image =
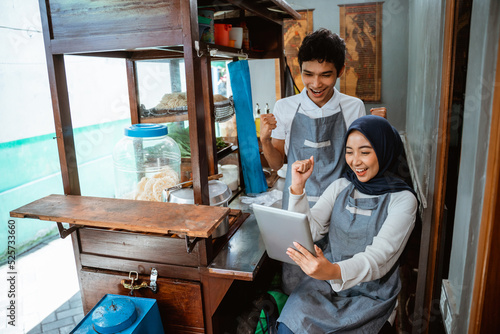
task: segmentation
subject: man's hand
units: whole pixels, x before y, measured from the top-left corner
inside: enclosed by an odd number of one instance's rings
[[[379,107],[377,108],[372,108],[370,109],[370,113],[373,115],[380,116],[387,119],[387,109],[384,107]]]
[[[273,114],[260,114],[260,140],[262,145],[262,149],[266,160],[267,160],[268,164],[272,169],[279,170],[283,165],[285,157],[284,147],[285,143],[284,139],[279,139],[271,138],[272,130],[276,129],[277,125],[277,120]]]
[[[272,114],[261,114],[260,117],[260,137],[261,141],[269,140],[271,137],[272,129],[273,131],[276,127],[277,122],[275,116]]]

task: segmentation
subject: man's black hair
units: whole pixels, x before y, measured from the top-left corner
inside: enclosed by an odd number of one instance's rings
[[[333,63],[338,73],[339,73],[344,65],[346,48],[344,40],[336,34],[325,28],[320,28],[305,37],[299,49],[298,55],[298,59],[301,70],[302,68],[302,63],[308,61],[316,60],[321,63],[325,61],[328,62]]]

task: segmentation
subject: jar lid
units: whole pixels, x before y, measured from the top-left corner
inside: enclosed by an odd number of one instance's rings
[[[141,124],[134,124],[126,128],[125,129],[124,134],[129,137],[154,137],[163,136],[168,134],[168,129],[166,125],[156,124],[143,123]]]
[[[137,318],[137,312],[134,304],[130,299],[124,298],[112,298],[101,303],[92,313],[92,321],[94,327],[98,333],[114,333],[122,331],[130,327],[134,323]]]

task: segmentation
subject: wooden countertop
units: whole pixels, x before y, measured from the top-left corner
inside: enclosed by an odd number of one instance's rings
[[[155,202],[70,195],[50,195],[9,212],[10,216],[16,218],[34,218],[42,220],[92,227],[100,227],[114,229],[122,229],[137,232],[145,232],[165,234],[180,234],[195,237],[208,238],[222,221],[229,214],[230,209],[226,207]]]

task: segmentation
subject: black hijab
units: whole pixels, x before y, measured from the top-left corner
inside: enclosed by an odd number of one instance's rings
[[[366,182],[360,182],[355,174],[348,165],[344,177],[353,183],[356,189],[365,194],[372,195],[378,195],[406,190],[410,191],[416,196],[414,190],[404,181],[392,172],[398,169],[399,159],[404,150],[403,144],[400,136],[397,130],[383,117],[371,115],[367,115],[355,120],[348,129],[344,138],[344,147],[350,133],[355,130],[361,132],[370,142],[377,156],[379,167],[379,171],[375,177]]]

